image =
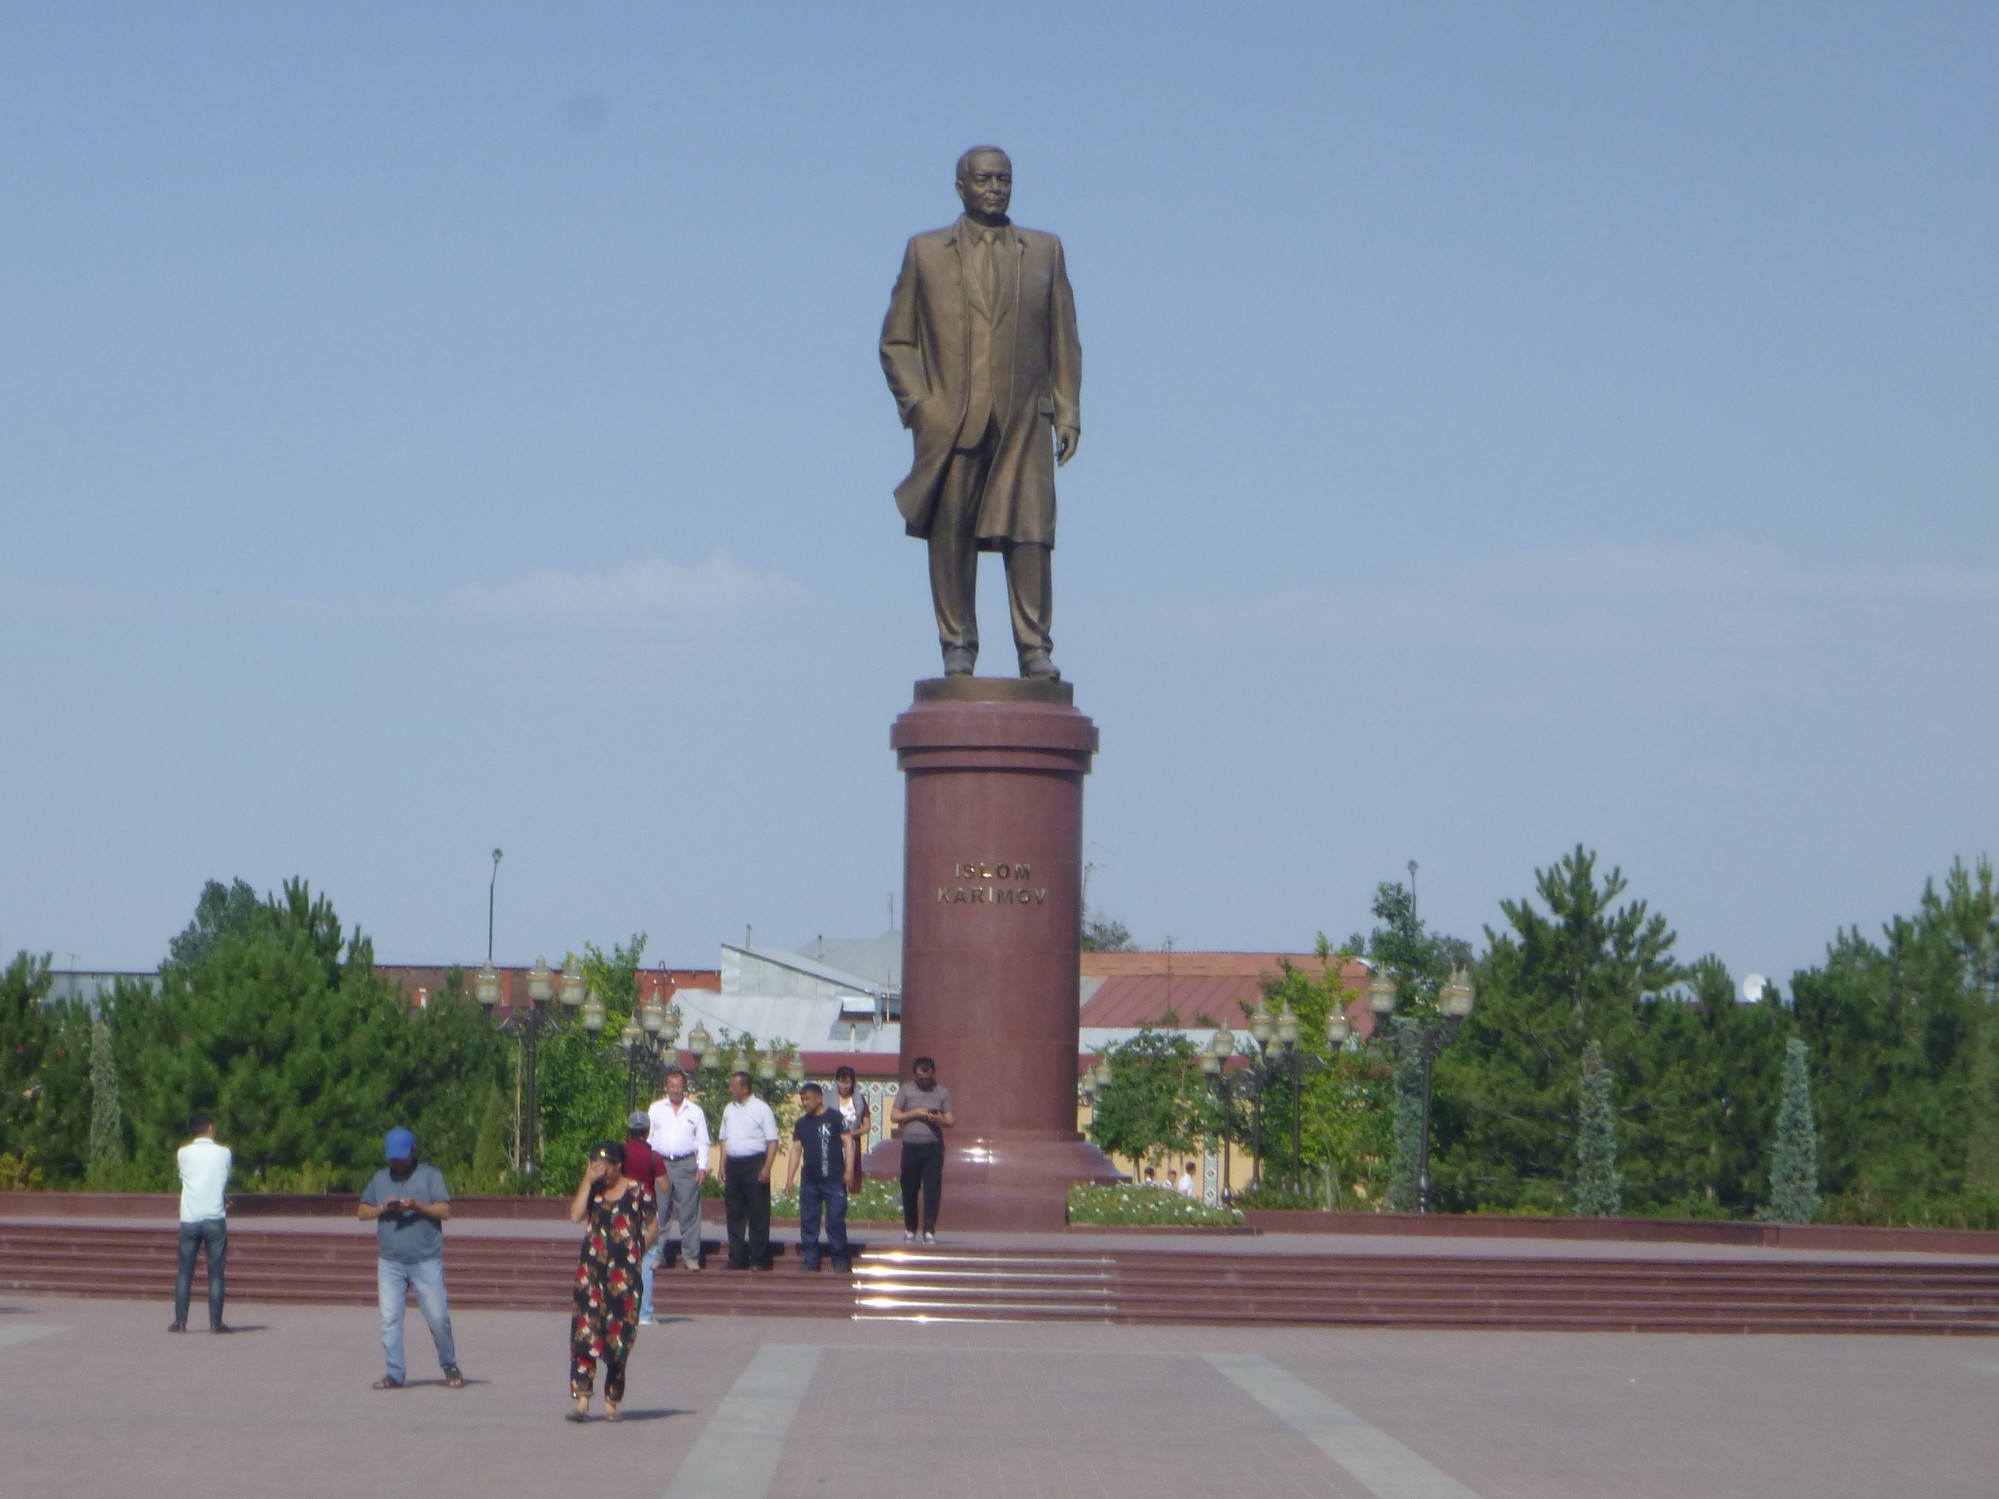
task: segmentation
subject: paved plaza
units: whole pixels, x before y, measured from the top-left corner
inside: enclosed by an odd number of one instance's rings
[[[800,1496],[1318,1496],[1323,1499],[1602,1499],[1606,1496],[1990,1496],[1999,1490],[1999,1340],[1930,1337],[1782,1337],[1216,1329],[704,1318],[646,1328],[632,1360],[624,1424],[565,1424],[566,1318],[556,1314],[465,1311],[453,1316],[467,1389],[444,1389],[420,1318],[411,1314],[410,1388],[378,1394],[368,1387],[382,1368],[371,1309],[231,1305],[237,1336],[167,1335],[167,1307],[126,1302],[9,1297],[0,1302],[0,1493],[158,1499],[344,1495],[503,1496],[605,1492],[676,1499]]]

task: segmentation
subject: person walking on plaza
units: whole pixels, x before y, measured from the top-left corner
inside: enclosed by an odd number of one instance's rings
[[[922,1198],[921,1234],[923,1243],[934,1243],[945,1149],[942,1130],[955,1124],[951,1091],[937,1082],[934,1059],[919,1056],[912,1066],[912,1080],[901,1085],[891,1111],[891,1122],[902,1130],[901,1178],[906,1242],[917,1242],[919,1192]]]
[[[842,1065],[835,1072],[836,1091],[831,1106],[837,1109],[843,1121],[843,1129],[851,1144],[849,1151],[846,1183],[849,1193],[857,1192],[861,1186],[864,1143],[871,1127],[871,1111],[866,1097],[858,1090],[855,1070],[850,1065]]]
[[[233,1159],[231,1149],[216,1142],[214,1121],[208,1113],[195,1112],[190,1121],[191,1140],[176,1153],[182,1187],[174,1316],[169,1332],[185,1333],[197,1252],[205,1253],[210,1332],[218,1334],[230,1331],[223,1321],[227,1243],[226,1190]]]
[[[657,1203],[660,1179],[665,1175],[664,1163],[648,1144],[650,1120],[648,1112],[634,1111],[628,1117],[622,1164],[623,1174],[654,1194]],[[660,1236],[656,1233],[648,1244],[642,1268],[643,1296],[640,1304],[639,1325],[653,1325],[652,1300],[652,1268],[662,1247]]]
[[[1178,1183],[1178,1191],[1181,1195],[1191,1198],[1198,1196],[1196,1162],[1187,1161]]]
[[[776,1119],[766,1102],[753,1096],[751,1074],[736,1070],[729,1079],[731,1102],[724,1107],[720,1133],[724,1157],[724,1190],[729,1246],[728,1270],[767,1271],[771,1178],[780,1137]]]
[[[682,1269],[697,1272],[701,1267],[700,1189],[707,1175],[711,1150],[709,1123],[702,1107],[686,1098],[686,1076],[677,1066],[666,1073],[664,1097],[650,1105],[648,1143],[665,1168],[664,1184],[657,1186],[662,1233],[648,1253],[644,1267],[645,1313],[650,1313],[655,1268],[664,1246],[666,1224],[674,1222],[680,1237]]]
[[[572,1222],[586,1224],[573,1295],[570,1391],[576,1405],[566,1419],[587,1422],[597,1362],[604,1363],[604,1405],[606,1420],[620,1421],[619,1404],[624,1397],[627,1363],[638,1325],[642,1259],[658,1238],[657,1204],[652,1190],[622,1172],[626,1149],[617,1141],[606,1141],[594,1147],[569,1211]]]
[[[442,1258],[442,1224],[450,1218],[449,1191],[436,1166],[418,1161],[415,1135],[402,1126],[387,1132],[384,1144],[386,1165],[375,1173],[361,1195],[357,1217],[375,1223],[378,1241],[378,1299],[386,1372],[372,1387],[378,1390],[401,1388],[405,1381],[404,1322],[407,1294],[413,1290],[420,1310],[430,1330],[446,1386],[459,1389],[466,1383],[457,1365]]]
[[[821,1086],[808,1081],[798,1088],[803,1113],[794,1125],[787,1163],[787,1186],[797,1183],[800,1221],[801,1269],[816,1273],[820,1268],[819,1234],[822,1208],[834,1269],[843,1273],[850,1269],[850,1252],[846,1232],[848,1150],[843,1115],[826,1107]]]

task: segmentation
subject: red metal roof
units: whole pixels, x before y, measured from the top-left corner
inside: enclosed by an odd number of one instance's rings
[[[1080,1010],[1082,1026],[1122,1028],[1166,1024],[1170,1014],[1180,1027],[1198,1027],[1206,1021],[1240,1029],[1246,1020],[1242,1005],[1261,1002],[1261,978],[1278,974],[1284,961],[1316,978],[1324,969],[1318,957],[1308,954],[1172,952],[1083,953],[1081,970],[1084,977],[1103,980]],[[1342,981],[1356,996],[1360,1015],[1366,1014],[1363,996],[1367,969],[1355,960],[1342,968]]]

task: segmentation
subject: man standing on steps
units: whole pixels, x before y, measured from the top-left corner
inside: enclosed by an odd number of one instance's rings
[[[731,1270],[767,1271],[769,1267],[769,1229],[772,1173],[780,1139],[777,1121],[767,1103],[753,1095],[751,1074],[736,1070],[729,1079],[731,1102],[724,1108],[720,1134],[724,1157],[725,1203],[729,1244],[727,1268]]]
[[[711,1147],[708,1121],[701,1106],[686,1099],[686,1075],[676,1066],[666,1073],[665,1096],[648,1107],[648,1144],[665,1166],[665,1174],[657,1191],[659,1238],[643,1265],[645,1297],[641,1321],[651,1312],[653,1276],[670,1223],[676,1222],[681,1241],[681,1268],[697,1272],[701,1267],[700,1188],[707,1174]]]
[[[810,1081],[801,1085],[798,1094],[803,1113],[794,1125],[787,1166],[787,1186],[797,1184],[799,1206],[801,1269],[816,1273],[820,1267],[819,1231],[823,1211],[834,1268],[840,1272],[850,1271],[850,1250],[846,1232],[848,1155],[843,1114],[825,1106],[822,1085]]]
[[[174,1319],[169,1332],[185,1333],[196,1253],[205,1251],[210,1332],[229,1332],[223,1321],[224,1279],[227,1246],[226,1189],[232,1163],[232,1150],[216,1142],[214,1121],[208,1113],[195,1112],[190,1121],[191,1142],[179,1149],[177,1157],[182,1186]]]
[[[934,1244],[945,1147],[941,1131],[955,1124],[951,1091],[937,1082],[933,1058],[919,1056],[912,1066],[912,1081],[903,1084],[894,1100],[890,1122],[901,1128],[902,1151],[901,1176],[906,1242],[915,1243],[918,1237],[918,1198],[922,1195],[921,1242]]]
[[[407,1293],[412,1289],[432,1336],[447,1387],[461,1388],[465,1381],[457,1366],[442,1264],[442,1225],[450,1216],[449,1192],[440,1172],[431,1163],[418,1163],[415,1136],[409,1129],[400,1127],[388,1131],[384,1146],[386,1165],[377,1171],[361,1195],[358,1218],[376,1223],[378,1240],[378,1297],[386,1373],[373,1387],[378,1390],[401,1388],[405,1380],[403,1325]]]

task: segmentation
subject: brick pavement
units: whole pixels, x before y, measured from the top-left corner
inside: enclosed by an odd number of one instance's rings
[[[566,1320],[555,1314],[462,1312],[454,1317],[467,1390],[426,1383],[383,1395],[367,1389],[381,1366],[372,1312],[336,1308],[231,1306],[238,1336],[167,1335],[160,1305],[12,1298],[0,1302],[0,1493],[188,1499],[375,1493],[443,1498],[590,1493],[661,1496],[760,1348],[809,1344],[820,1349],[773,1466],[767,1493],[786,1496],[921,1493],[928,1499],[1105,1495],[1416,1499],[1466,1489],[1484,1499],[1619,1499],[1913,1495],[1985,1499],[1999,1489],[1999,1364],[1988,1344],[1950,1339],[1405,1332],[873,1323],[717,1318],[670,1324],[641,1334],[622,1427],[563,1423]],[[1370,1489],[1204,1355],[1224,1353],[1351,1415],[1353,1434],[1410,1458]],[[427,1333],[411,1317],[412,1377],[435,1379]]]

